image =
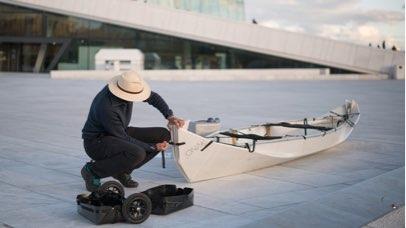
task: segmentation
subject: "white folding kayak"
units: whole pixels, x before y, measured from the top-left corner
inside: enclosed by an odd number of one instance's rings
[[[345,104],[334,109],[324,116],[316,118],[306,118],[299,120],[283,122],[261,124],[242,129],[231,129],[227,131],[217,132],[204,137],[187,130],[186,127],[177,129],[171,127],[172,139],[174,145],[173,150],[175,161],[188,182],[195,182],[237,174],[268,167],[322,151],[332,147],[346,140],[359,120],[360,116],[358,104],[353,100],[351,101],[346,101]]]

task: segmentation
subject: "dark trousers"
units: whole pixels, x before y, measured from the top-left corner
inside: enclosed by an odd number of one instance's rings
[[[149,161],[159,153],[159,151],[147,151],[135,144],[113,136],[102,136],[92,140],[84,139],[84,147],[87,155],[95,161],[90,164],[91,169],[98,177],[103,178],[118,175],[124,173],[131,174],[132,171],[140,167]],[[170,132],[165,128],[157,127],[147,128],[127,127],[127,133],[128,135],[146,143],[153,144],[159,143],[165,141],[169,142],[170,138]]]

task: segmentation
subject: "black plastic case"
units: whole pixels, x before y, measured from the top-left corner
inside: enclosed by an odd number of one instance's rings
[[[141,193],[146,194],[150,199],[152,203],[152,214],[161,215],[166,215],[191,206],[193,205],[194,197],[194,193],[192,188],[177,188],[176,185],[162,185],[149,189]]]
[[[78,200],[77,205],[77,209],[78,213],[91,221],[97,225],[111,223],[122,222],[123,220],[121,213],[121,206],[113,206],[115,207],[107,206],[96,206],[85,203],[79,202]]]

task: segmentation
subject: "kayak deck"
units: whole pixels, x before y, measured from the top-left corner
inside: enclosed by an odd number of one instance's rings
[[[239,147],[248,148],[248,145],[251,145],[250,152],[253,152],[252,147],[259,143],[270,143],[270,140],[274,141],[283,140],[290,140],[298,138],[304,138],[322,136],[331,131],[336,131],[344,124],[356,125],[350,119],[350,117],[359,115],[359,113],[351,113],[342,115],[334,112],[329,115],[319,118],[311,118],[310,120],[307,118],[301,120],[286,122],[268,123],[260,125],[252,125],[251,127],[242,129],[231,129],[227,131],[217,132],[213,134],[206,136],[206,138],[210,138],[215,142]]]

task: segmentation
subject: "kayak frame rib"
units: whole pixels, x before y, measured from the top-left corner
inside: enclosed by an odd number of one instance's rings
[[[329,127],[317,126],[306,124],[293,124],[286,122],[280,122],[278,123],[269,123],[261,125],[262,126],[280,126],[290,128],[306,129],[310,129],[324,131],[328,131],[333,129],[335,128]]]

